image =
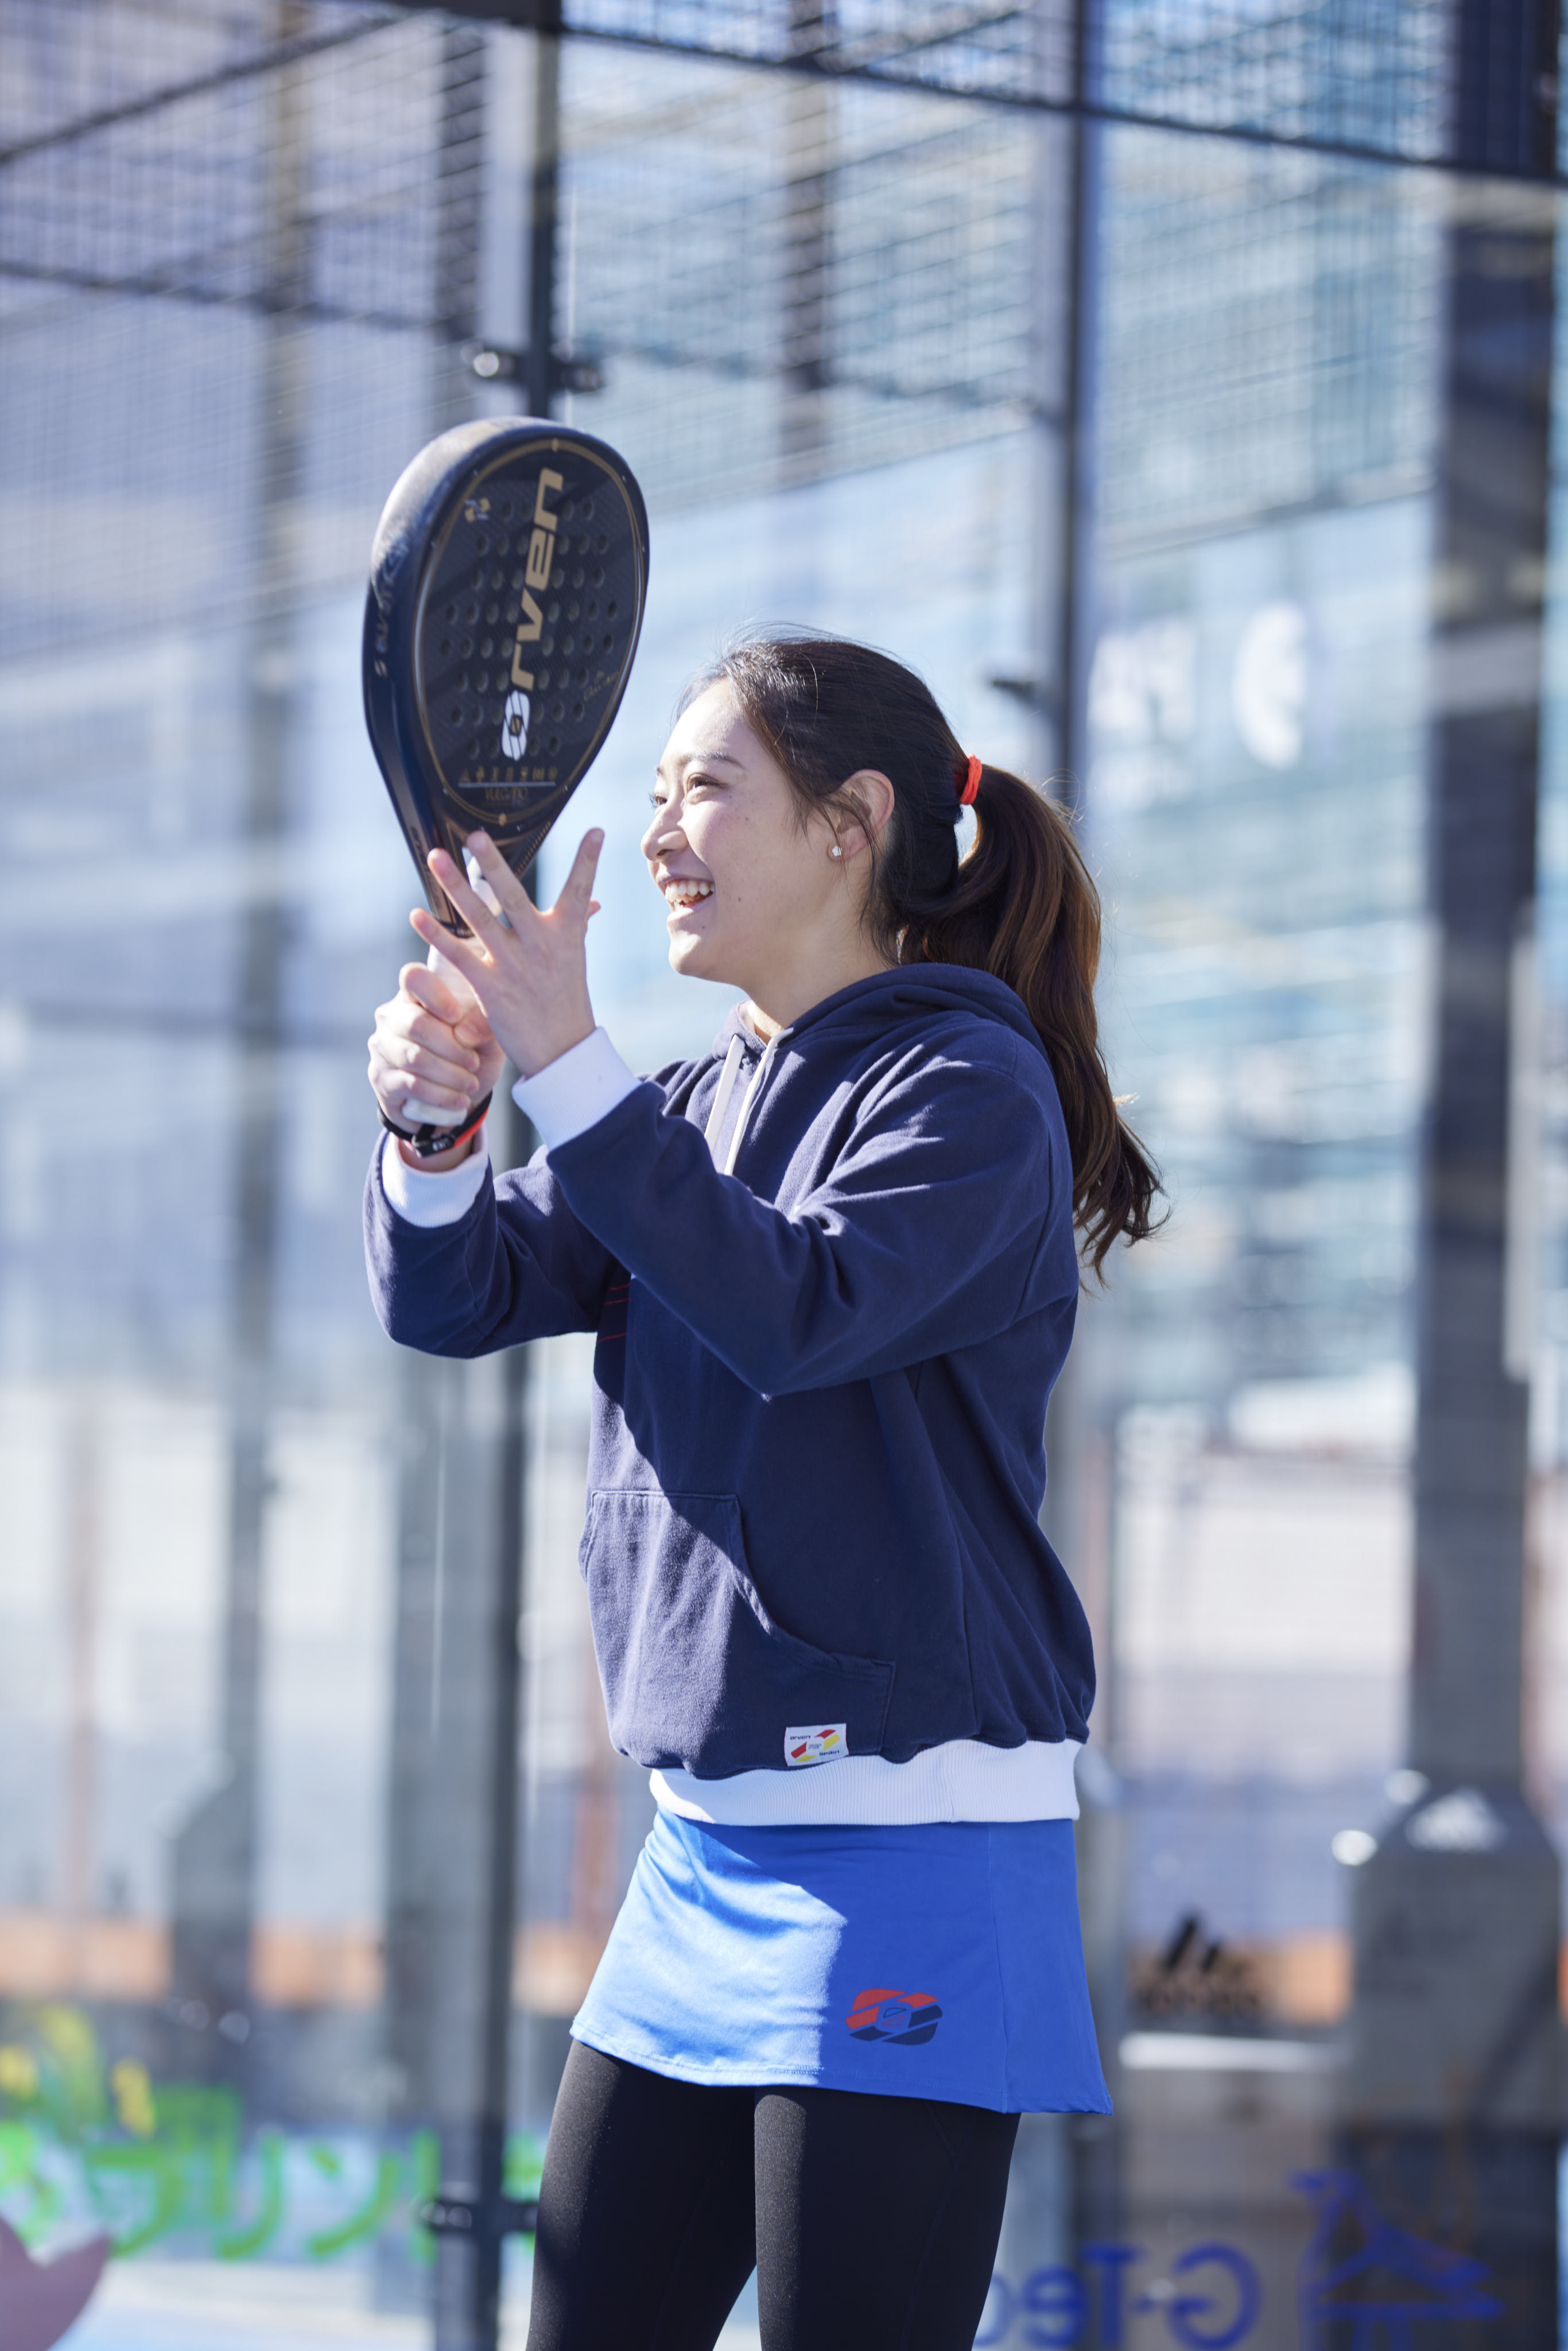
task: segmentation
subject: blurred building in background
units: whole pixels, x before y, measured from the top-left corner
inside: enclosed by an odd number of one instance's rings
[[[590,1410],[589,1343],[542,1343],[512,1367],[434,1365],[400,1354],[374,1323],[361,1268],[358,1217],[375,1128],[362,1039],[409,950],[413,878],[362,732],[357,662],[363,573],[385,491],[417,447],[548,382],[557,408],[623,449],[649,495],[653,596],[638,665],[611,740],[544,862],[547,897],[590,822],[605,825],[596,1008],[638,1066],[696,1050],[716,1028],[723,991],[676,981],[637,850],[651,770],[684,681],[727,633],[779,622],[843,631],[887,646],[927,675],[963,742],[1052,780],[1079,810],[1105,900],[1107,1043],[1166,1176],[1169,1228],[1085,1301],[1071,1377],[1053,1409],[1049,1524],[1095,1619],[1103,1678],[1084,1793],[1083,1884],[1095,1985],[1120,2120],[1027,2128],[984,2343],[1338,2345],[1328,2250],[1366,2238],[1344,2179],[1354,1888],[1375,1844],[1433,1792],[1406,1736],[1432,1287],[1433,1110],[1444,1068],[1445,883],[1433,860],[1444,730],[1502,715],[1538,807],[1532,919],[1509,935],[1505,1400],[1529,1398],[1524,1784],[1538,1812],[1568,1813],[1568,735],[1555,475],[1545,427],[1555,267],[1555,16],[1466,0],[1042,0],[1018,11],[879,0],[487,6],[465,13],[333,0],[15,0],[0,14],[0,2209],[39,2248],[108,2229],[120,2255],[81,2324],[83,2345],[308,2342],[356,2310],[369,2340],[424,2340],[437,2249],[418,2219],[465,2134],[497,2125],[507,2193],[525,2196],[537,2167],[567,2033],[651,1814],[644,1779],[608,1748],[576,1562]],[[1457,485],[1511,482],[1509,449],[1540,450],[1535,538],[1499,490],[1504,560],[1485,610],[1469,608]],[[1505,289],[1486,347],[1496,436],[1478,455],[1461,432],[1464,269]],[[1479,2241],[1450,2226],[1453,2183],[1385,2217],[1408,2243]],[[1449,2291],[1448,2339],[1537,2342],[1497,2332],[1479,2284]],[[511,1957],[509,2076],[495,2080],[497,1942]],[[518,1687],[499,1657],[521,1574]],[[513,2239],[509,2309],[526,2299],[527,2251]]]

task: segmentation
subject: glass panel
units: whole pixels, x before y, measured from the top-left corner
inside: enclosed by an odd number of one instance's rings
[[[637,842],[674,700],[737,627],[800,622],[884,644],[928,677],[963,742],[1071,803],[1107,909],[1100,1001],[1112,1076],[1166,1176],[1169,1226],[1090,1290],[1051,1419],[1046,1522],[1094,1625],[1101,1692],[1080,1774],[1082,1927],[1116,2117],[1028,2117],[978,2344],[1341,2344],[1420,2290],[1498,2346],[1547,2340],[1557,1876],[1531,1821],[1564,1824],[1568,1629],[1568,810],[1554,322],[1553,83],[1521,6],[1438,5],[956,8],[579,0],[560,44],[555,303],[560,413],[622,447],[649,494],[653,593],[624,711],[539,870],[548,900],[590,822],[607,831],[590,959],[596,1013],[638,1070],[706,1049],[730,992],[674,980]],[[0,2293],[37,2297],[38,2341],[166,2351],[476,2340],[427,2207],[494,2161],[507,2196],[532,2197],[573,2017],[653,1818],[646,1776],[609,1745],[577,1555],[593,1395],[591,1341],[550,1339],[507,1365],[413,1358],[383,1339],[364,1292],[358,1196],[377,1131],[361,1040],[404,956],[413,878],[364,737],[357,673],[366,552],[386,489],[432,434],[522,404],[541,129],[539,41],[449,12],[340,0],[16,0],[0,27],[0,2211],[42,2271],[0,2236]],[[1454,2061],[1391,2081],[1401,2001]],[[1419,1869],[1431,1861],[1475,1945],[1450,1964]],[[531,2241],[506,2246],[504,2339],[526,2330]],[[508,2079],[483,2002],[511,1949]],[[723,2341],[759,2343],[752,2287]],[[1518,2276],[1489,2231],[1520,2214]]]

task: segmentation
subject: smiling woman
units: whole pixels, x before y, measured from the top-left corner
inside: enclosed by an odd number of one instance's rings
[[[654,814],[641,846],[666,902],[671,966],[685,976],[722,979],[745,990],[757,1033],[772,1037],[816,1001],[889,967],[894,959],[879,945],[866,919],[874,846],[894,814],[894,792],[888,777],[875,770],[859,770],[843,780],[841,810],[831,812],[802,805],[784,769],[748,720],[731,679],[721,674],[688,701],[661,762],[653,799]]]
[[[530,2346],[710,2346],[754,2262],[767,2351],[823,2341],[967,2347],[981,2321],[1019,2112],[1106,2107],[1085,1989],[1072,1874],[1073,1759],[1086,1736],[1094,1671],[1082,1611],[1040,1529],[1046,1405],[1072,1335],[1081,1265],[1149,1230],[1155,1178],[1117,1113],[1095,1038],[1099,907],[1063,815],[1022,781],[963,753],[924,684],[888,657],[831,640],[747,643],[694,686],[659,765],[643,853],[663,898],[674,967],[745,992],[710,1053],[639,1081],[592,1022],[583,950],[600,835],[586,837],[557,905],[539,914],[483,834],[469,841],[473,882],[440,851],[431,868],[473,935],[412,916],[444,967],[408,967],[371,1039],[371,1079],[392,1122],[471,1116],[508,1056],[544,1147],[528,1167],[492,1181],[481,1122],[423,1166],[389,1134],[366,1191],[371,1288],[392,1335],[434,1353],[470,1356],[552,1332],[595,1331],[598,1405],[582,1556],[612,1739],[650,1770],[659,1812],[574,2035],[543,2179]],[[961,806],[976,809],[975,844],[958,857]]]

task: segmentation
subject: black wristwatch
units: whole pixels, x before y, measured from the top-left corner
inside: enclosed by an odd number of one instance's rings
[[[483,1123],[493,1097],[489,1092],[471,1113],[467,1123],[456,1130],[428,1123],[412,1131],[395,1123],[377,1102],[382,1124],[390,1133],[410,1145],[420,1158],[429,1158],[453,1148],[471,1137]]]

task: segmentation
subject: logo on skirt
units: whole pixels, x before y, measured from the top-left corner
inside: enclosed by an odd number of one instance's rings
[[[930,2042],[944,2011],[929,1995],[907,1993],[885,1988],[873,1988],[861,1991],[844,2022],[852,2036],[862,2041],[888,2041],[900,2045],[916,2045]]]
[[[784,1738],[785,1761],[789,1768],[801,1768],[835,1760],[847,1755],[847,1724],[839,1723],[824,1726],[788,1727]]]

